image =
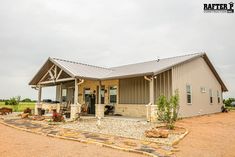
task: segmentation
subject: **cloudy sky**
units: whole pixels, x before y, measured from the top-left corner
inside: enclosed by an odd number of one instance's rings
[[[24,98],[28,97],[36,99],[37,95],[36,91],[29,87],[28,83],[41,66],[49,56],[82,62],[107,67],[156,59],[158,57],[162,58],[172,56],[198,52],[206,52],[219,73],[224,80],[229,90],[225,97],[235,97],[235,41],[234,37],[235,33],[235,14],[221,13],[203,13],[203,4],[207,1],[192,1],[184,0],[180,1],[132,0],[120,0],[116,1],[108,0],[71,0],[67,1],[63,0],[1,0],[0,6],[0,98],[8,98],[13,96],[20,95]],[[47,89],[44,95],[53,96],[53,90]],[[220,1],[226,3],[231,1]]]

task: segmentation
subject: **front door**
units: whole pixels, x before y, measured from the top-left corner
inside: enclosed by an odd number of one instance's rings
[[[95,108],[96,98],[95,94],[92,94],[90,88],[85,88],[84,90],[85,98],[85,102],[88,106],[88,114],[95,114]]]

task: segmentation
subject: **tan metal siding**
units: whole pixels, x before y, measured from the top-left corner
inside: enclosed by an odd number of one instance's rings
[[[154,91],[155,103],[156,103],[159,97],[159,96],[163,95],[167,97],[167,99],[168,97],[169,99],[172,94],[172,70],[167,70],[169,71],[166,71],[157,75],[154,80]]]
[[[216,95],[214,95],[214,100],[212,104],[210,102],[209,89],[212,89],[213,93],[217,91],[222,92],[220,83],[218,81],[214,74],[211,70],[208,65],[203,58],[199,58],[190,62],[178,65],[174,67],[172,72],[173,76],[173,87],[172,91],[178,89],[180,98],[179,97],[180,105],[180,110],[179,112],[181,117],[187,117],[206,114],[218,112],[220,112],[222,104],[222,101],[218,103]],[[186,85],[188,84],[192,86],[192,104],[187,104],[186,89]],[[206,91],[205,92],[201,92],[202,87],[206,89]]]
[[[121,79],[120,79],[119,83],[119,87],[120,95],[119,93],[120,104],[145,104],[149,103],[149,82],[142,77],[135,77],[137,78]]]

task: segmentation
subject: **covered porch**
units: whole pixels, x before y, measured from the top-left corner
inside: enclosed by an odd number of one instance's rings
[[[172,73],[171,69],[162,72],[157,74],[152,74],[127,77],[120,77],[104,78],[105,73],[110,70],[98,67],[91,67],[93,66],[62,60],[49,58],[32,80],[29,85],[38,90],[38,100],[35,106],[35,114],[40,114],[37,112],[41,109],[46,110],[46,113],[50,113],[54,109],[59,113],[67,115],[73,120],[81,116],[85,116],[87,115],[95,117],[113,116],[134,117],[144,118],[150,121],[156,118],[156,101],[160,95],[164,95],[168,97],[172,96]],[[55,86],[56,90],[56,100],[51,103],[43,102],[42,97],[43,87]],[[76,66],[76,69],[83,68],[82,71],[75,71],[75,67],[72,66]],[[94,77],[89,77],[90,74]]]

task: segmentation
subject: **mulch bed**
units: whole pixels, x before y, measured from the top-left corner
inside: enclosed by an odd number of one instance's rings
[[[169,134],[184,134],[186,131],[186,129],[182,127],[175,126],[173,130],[168,130],[169,129],[165,126],[157,126],[156,128],[160,130],[167,130],[169,131]]]

